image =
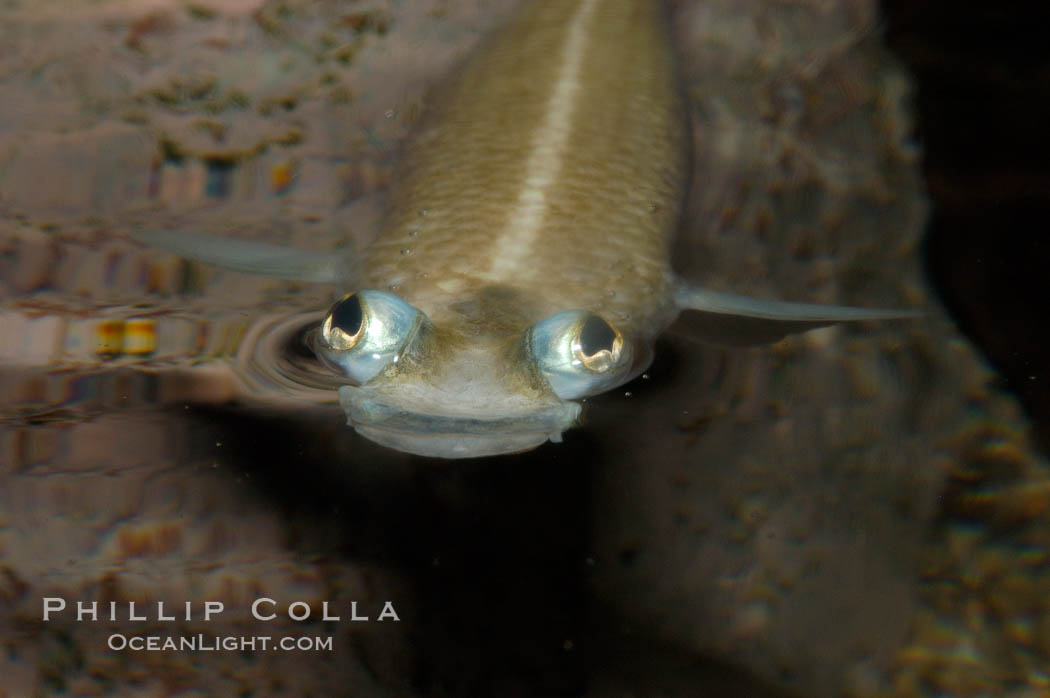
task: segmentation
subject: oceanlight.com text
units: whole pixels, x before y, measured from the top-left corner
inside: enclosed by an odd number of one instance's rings
[[[107,645],[110,650],[119,651],[300,651],[333,651],[333,638],[329,636],[217,636],[201,634],[191,635],[129,635],[114,633],[107,638]]]

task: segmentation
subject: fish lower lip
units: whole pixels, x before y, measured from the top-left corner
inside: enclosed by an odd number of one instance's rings
[[[478,435],[516,433],[560,433],[574,424],[580,412],[580,405],[572,402],[559,402],[548,407],[522,413],[503,416],[448,414],[416,411],[372,396],[360,388],[352,386],[342,386],[339,390],[340,403],[352,424],[418,433]]]
[[[531,449],[548,440],[560,441],[562,432],[575,424],[580,412],[580,405],[572,402],[559,402],[536,410],[515,414],[496,416],[481,414],[446,414],[415,411],[376,397],[360,387],[342,386],[339,390],[339,399],[351,425],[364,436],[383,445],[416,454],[448,458],[472,457],[510,453]]]
[[[528,451],[541,445],[551,439],[551,435],[542,432],[484,435],[464,434],[416,433],[358,424],[353,427],[362,436],[378,444],[406,453],[434,458],[457,459],[504,455]]]

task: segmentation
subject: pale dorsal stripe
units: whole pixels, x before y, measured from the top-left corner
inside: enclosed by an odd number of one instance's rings
[[[521,190],[502,234],[495,239],[489,268],[481,275],[493,281],[506,281],[509,277],[527,275],[533,267],[529,262],[549,207],[549,193],[559,177],[570,134],[573,115],[580,90],[580,70],[586,48],[588,27],[599,0],[585,0],[571,21],[561,61],[561,68],[558,74],[540,126],[533,135]]]

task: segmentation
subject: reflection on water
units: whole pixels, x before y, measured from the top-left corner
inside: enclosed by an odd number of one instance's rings
[[[947,320],[824,330],[762,349],[730,350],[695,345],[671,330],[648,373],[624,390],[588,401],[584,427],[529,454],[440,465],[371,445],[346,427],[328,377],[303,347],[303,338],[333,290],[204,269],[131,242],[126,233],[147,226],[219,231],[329,251],[368,243],[398,144],[418,111],[421,91],[511,5],[458,2],[370,11],[311,3],[258,4],[247,0],[212,10],[100,5],[0,9],[0,183],[0,395],[0,594],[4,643],[0,687],[10,693],[284,695],[728,695],[977,695],[1003,684],[1046,690],[1045,537],[1037,524],[1049,501],[1045,465],[1028,452],[1021,417]],[[679,3],[676,23],[696,128],[694,190],[676,261],[680,270],[713,286],[764,295],[878,304],[888,298],[926,299],[915,258],[924,209],[903,100],[909,87],[868,30],[873,5],[811,7],[738,1]],[[132,631],[144,634],[332,637],[334,649],[315,652],[112,652],[107,637]],[[75,601],[119,604],[117,621],[75,621]],[[51,622],[40,620],[43,597],[67,598],[70,608]],[[251,602],[273,597],[281,613],[269,622],[251,617]],[[285,611],[296,600],[310,608],[310,620],[292,621]],[[174,622],[157,619],[157,601],[181,611]],[[226,604],[221,617],[203,619],[207,599]],[[131,600],[150,611],[147,621],[128,621]],[[396,607],[400,622],[377,621],[386,600]],[[340,621],[322,621],[325,600]]]

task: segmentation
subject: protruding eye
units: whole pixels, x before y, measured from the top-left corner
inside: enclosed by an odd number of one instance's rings
[[[600,317],[592,314],[583,323],[579,331],[579,358],[588,369],[597,372],[605,372],[614,365],[622,348],[623,342],[622,336],[612,327]]]
[[[598,393],[616,386],[626,380],[631,366],[631,353],[620,332],[598,315],[583,310],[571,310],[556,314],[532,327],[526,335],[528,350],[558,397],[567,400]]]
[[[346,296],[334,304],[322,323],[317,350],[322,359],[344,373],[355,382],[365,383],[391,363],[396,362],[416,335],[425,317],[420,311],[399,298],[381,291],[363,290]]]
[[[352,349],[360,340],[363,335],[364,323],[364,313],[359,294],[355,293],[343,298],[332,307],[322,326],[322,336],[327,345],[336,350],[344,351]]]

